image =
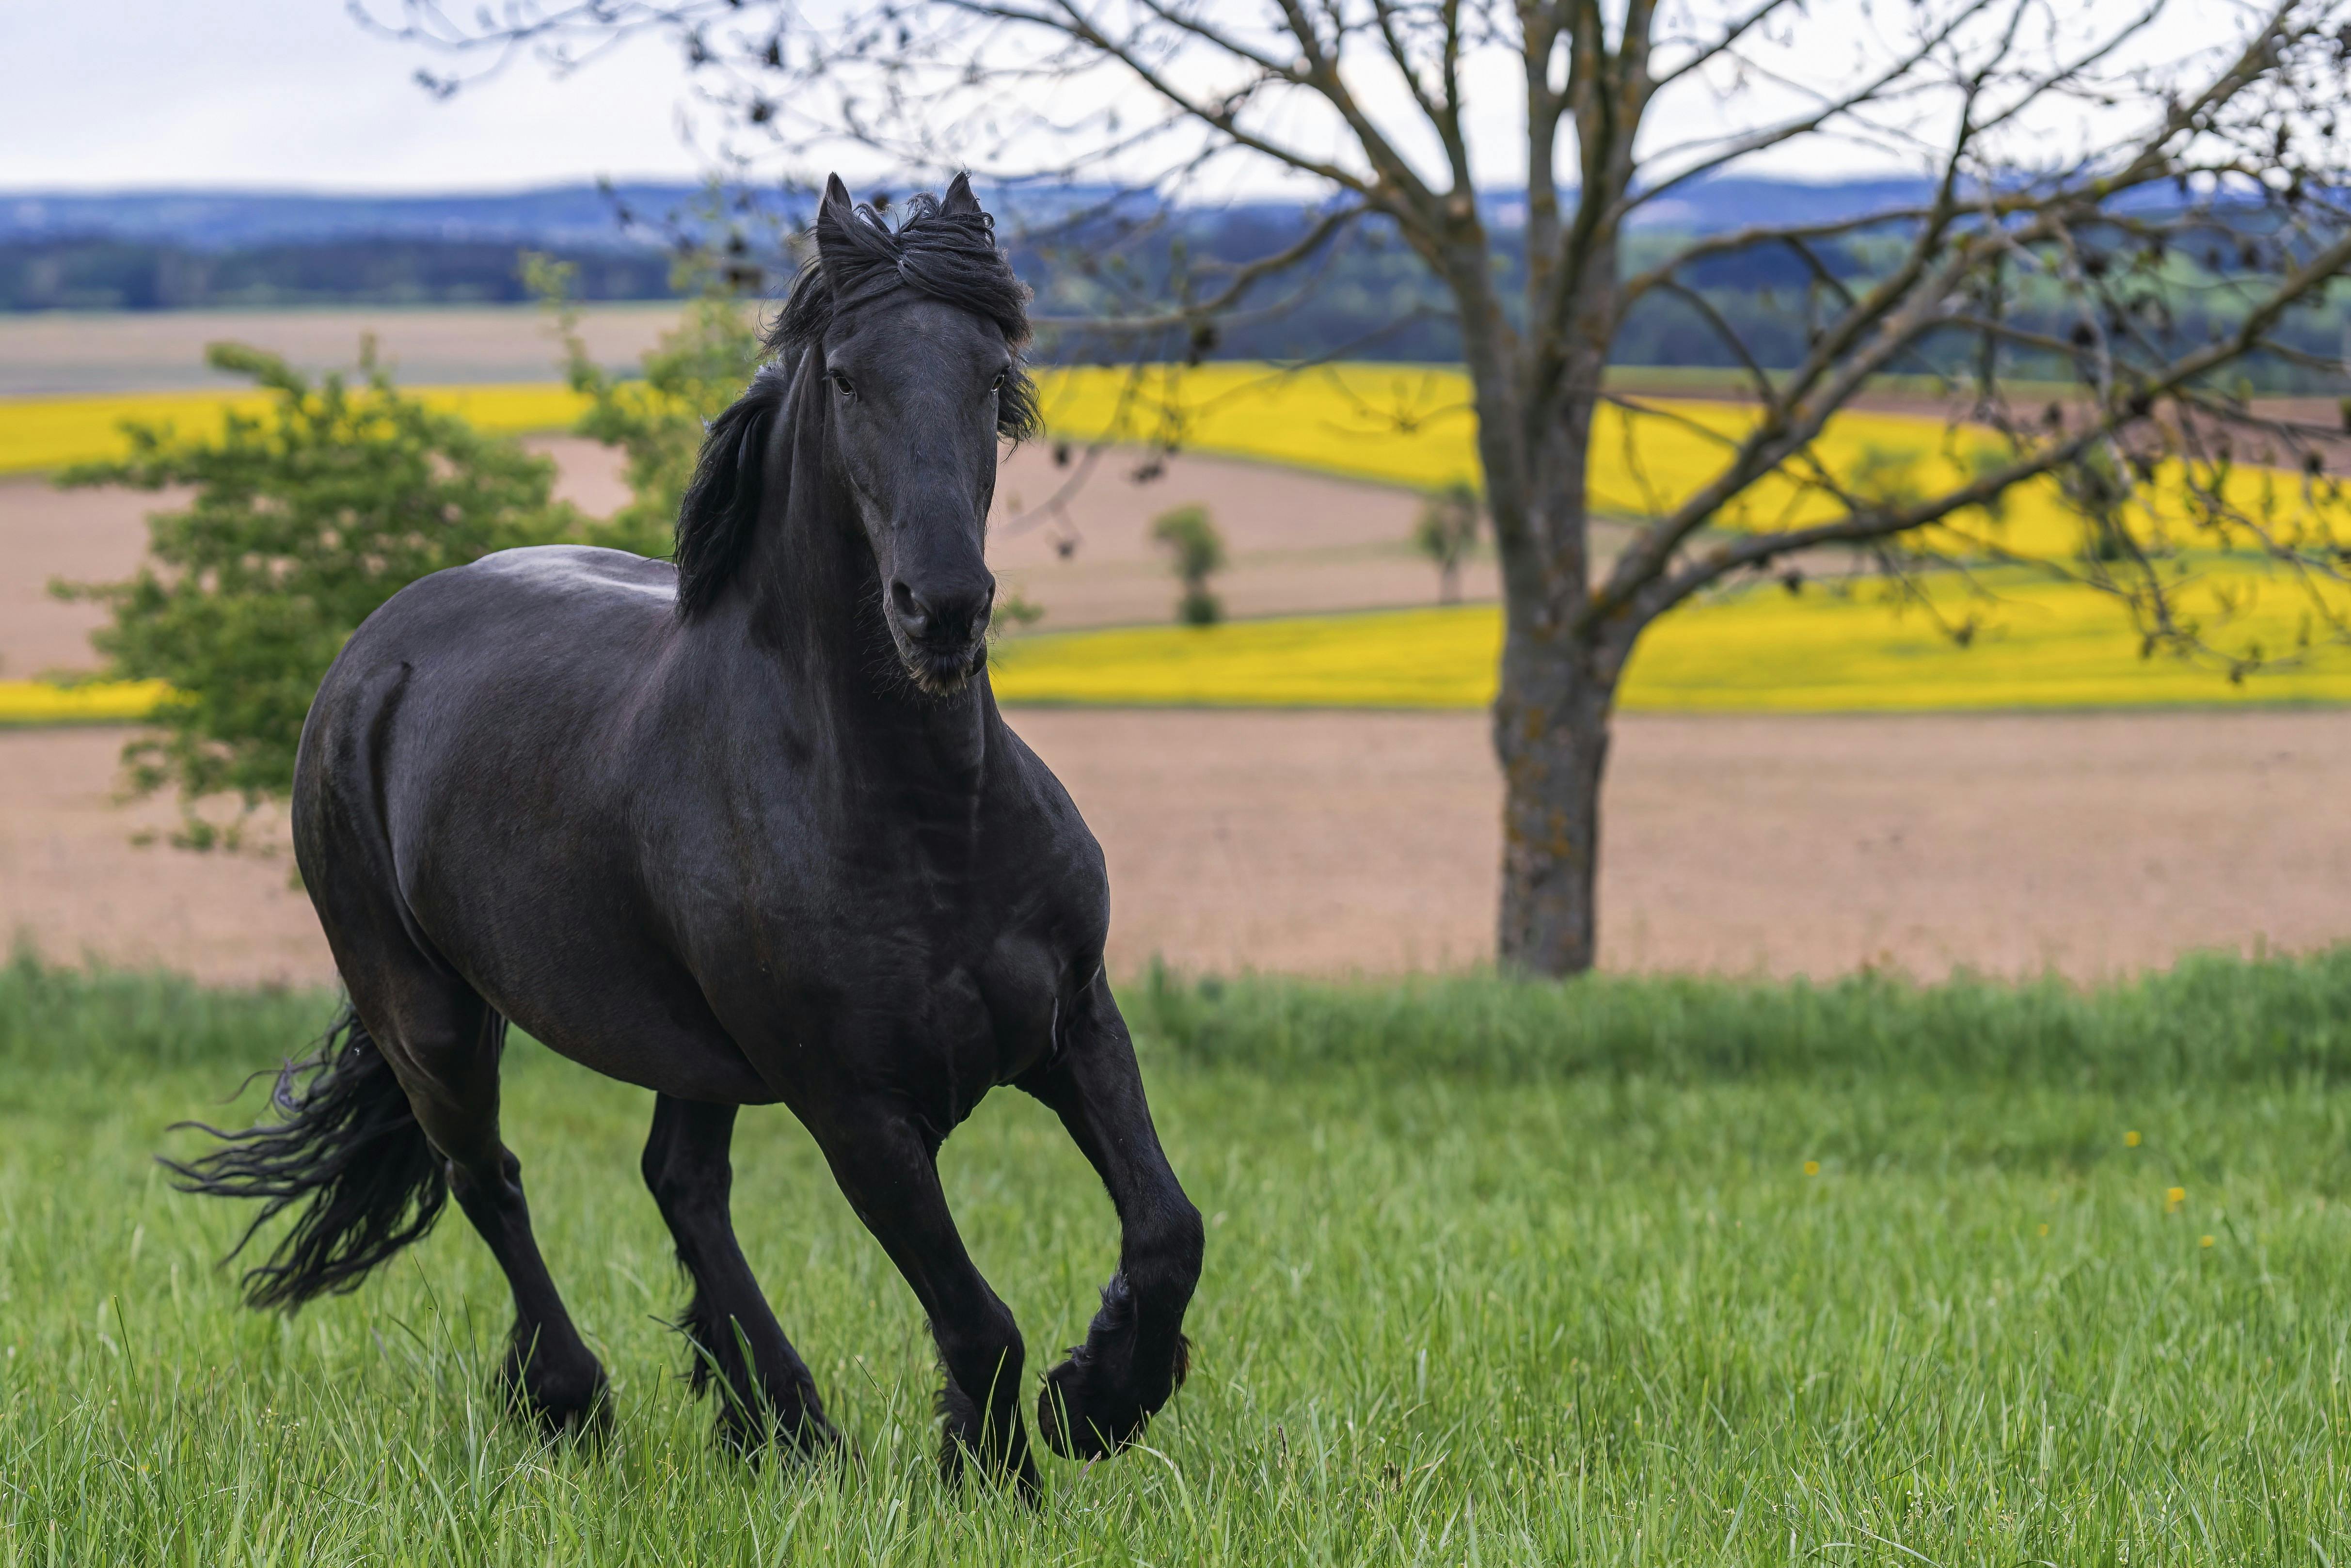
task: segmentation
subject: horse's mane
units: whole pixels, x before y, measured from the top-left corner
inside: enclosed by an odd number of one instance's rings
[[[1019,357],[1031,337],[1027,309],[1029,294],[996,243],[992,216],[977,208],[960,175],[946,204],[926,192],[912,196],[894,229],[871,204],[821,203],[816,222],[817,258],[800,270],[764,341],[770,357],[743,395],[710,424],[679,514],[675,539],[679,614],[689,619],[712,603],[747,549],[759,508],[762,454],[805,354],[819,344],[836,315],[876,301],[902,288],[942,300],[995,322],[1014,354],[1013,367],[998,397],[998,434],[1016,443],[1036,434],[1040,421],[1036,387]]]

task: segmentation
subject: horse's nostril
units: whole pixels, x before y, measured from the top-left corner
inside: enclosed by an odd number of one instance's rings
[[[927,604],[903,581],[894,581],[891,587],[893,607],[901,623],[910,634],[919,636],[930,620]]]

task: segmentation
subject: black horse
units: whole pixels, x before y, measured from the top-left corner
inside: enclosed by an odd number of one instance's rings
[[[658,1094],[643,1169],[694,1288],[684,1319],[697,1384],[722,1382],[721,1437],[747,1450],[776,1437],[811,1451],[837,1443],[814,1385],[746,1264],[731,1228],[729,1143],[738,1106],[783,1102],[814,1135],[847,1197],[905,1277],[928,1317],[946,1371],[944,1463],[1037,1484],[1021,1416],[1022,1338],[961,1243],[935,1171],[936,1149],[994,1085],[1012,1083],[1052,1107],[1106,1185],[1123,1228],[1122,1258],[1083,1343],[1045,1377],[1038,1420],[1057,1452],[1092,1458],[1129,1442],[1185,1376],[1183,1318],[1200,1269],[1203,1228],[1163,1155],[1102,960],[1109,904],[1102,854],[1061,786],[1001,720],[983,666],[994,582],[982,556],[999,441],[1032,432],[1026,299],[966,179],[914,201],[895,229],[831,181],[816,223],[818,258],[797,280],[770,337],[771,361],[709,430],[678,524],[674,565],[587,547],[515,549],[421,580],[360,626],[323,681],[302,735],[293,804],[297,857],[350,999],[325,1051],[280,1077],[277,1117],[178,1171],[188,1187],[301,1210],[269,1260],[246,1277],[253,1303],[287,1307],[347,1288],[430,1227],[451,1192],[506,1270],[517,1310],[502,1382],[515,1404],[553,1432],[601,1422],[607,1381],[569,1316],[534,1241],[515,1157],[499,1137],[499,1056],[509,1019],[573,1061]]]

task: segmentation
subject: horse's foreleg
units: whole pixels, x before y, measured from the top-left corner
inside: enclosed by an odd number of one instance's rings
[[[945,1424],[941,1471],[954,1479],[969,1461],[991,1478],[1013,1479],[1025,1497],[1035,1498],[1040,1485],[1019,1405],[1025,1350],[1013,1315],[987,1284],[964,1248],[940,1187],[935,1168],[935,1141],[903,1112],[877,1107],[866,1113],[833,1117],[816,1134],[844,1195],[904,1276],[927,1316],[948,1379],[939,1398]]]
[[[690,1377],[697,1394],[717,1375],[723,1403],[718,1417],[721,1440],[740,1452],[754,1452],[777,1434],[806,1451],[821,1451],[838,1443],[805,1364],[786,1337],[740,1250],[731,1222],[729,1147],[737,1108],[688,1102],[664,1095],[657,1097],[653,1124],[643,1159],[643,1174],[675,1240],[679,1261],[694,1283],[694,1296],[678,1325],[687,1334],[694,1361]]]
[[[1061,1027],[1059,1051],[1050,1066],[1020,1084],[1055,1112],[1105,1184],[1123,1227],[1121,1261],[1083,1343],[1049,1374],[1039,1399],[1039,1422],[1050,1446],[1065,1456],[1092,1458],[1113,1453],[1134,1439],[1185,1378],[1189,1353],[1181,1325],[1200,1271],[1204,1238],[1200,1214],[1185,1195],[1160,1146],[1145,1100],[1130,1039],[1105,980],[1098,974]]]

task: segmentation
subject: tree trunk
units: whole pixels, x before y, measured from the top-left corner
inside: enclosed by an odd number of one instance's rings
[[[1615,270],[1614,252],[1597,241],[1562,331],[1545,341],[1516,338],[1496,311],[1460,313],[1479,424],[1479,455],[1502,577],[1505,635],[1492,736],[1505,783],[1498,953],[1503,968],[1551,977],[1575,975],[1592,967],[1595,952],[1599,800],[1614,694],[1624,651],[1611,630],[1580,626],[1590,604],[1588,452],[1613,331]]]
[[[1539,976],[1565,977],[1590,969],[1595,959],[1600,796],[1609,740],[1614,684],[1580,648],[1556,646],[1537,629],[1513,625],[1507,629],[1499,692],[1493,709],[1494,743],[1505,782],[1499,955],[1502,967]]]
[[[1589,599],[1587,485],[1590,437],[1604,362],[1598,334],[1589,334],[1563,372],[1564,389],[1551,408],[1480,404],[1481,419],[1517,416],[1527,434],[1523,477],[1512,489],[1527,505],[1506,530],[1496,513],[1504,579],[1505,636],[1492,735],[1505,785],[1498,950],[1502,967],[1544,977],[1569,977],[1592,967],[1595,955],[1599,801],[1614,696],[1624,653],[1608,629],[1577,625]]]

